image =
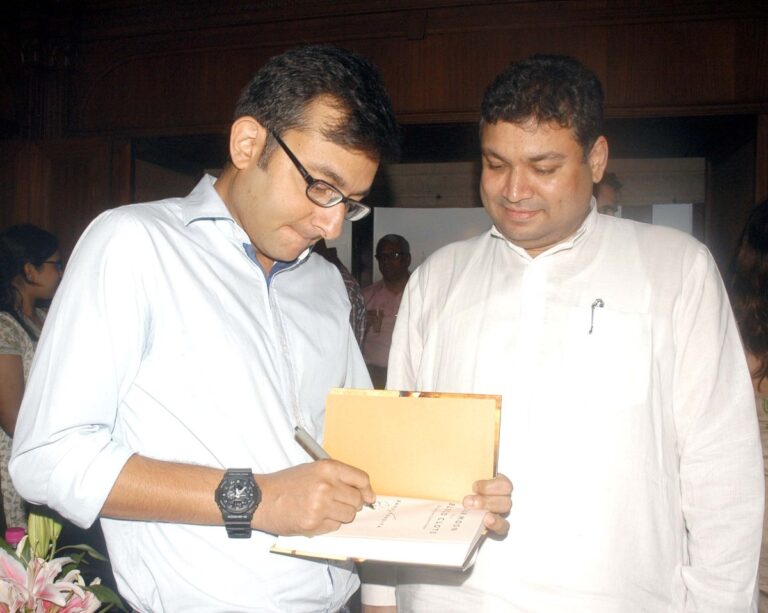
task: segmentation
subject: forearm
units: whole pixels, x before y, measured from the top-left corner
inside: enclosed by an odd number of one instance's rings
[[[134,454],[124,466],[112,488],[101,511],[100,516],[121,519],[212,525],[223,524],[222,516],[214,500],[214,492],[223,475],[223,470],[209,467],[160,461]]]
[[[340,524],[350,522],[364,502],[372,502],[374,498],[366,473],[334,461],[320,461],[296,466],[274,473],[253,475],[261,491],[261,503],[254,514],[251,524],[253,529],[276,534],[318,534],[337,529]],[[155,460],[134,454],[125,464],[114,484],[100,512],[101,516],[120,519],[211,525],[223,525],[223,519],[214,498],[215,491],[225,472],[221,469]]]

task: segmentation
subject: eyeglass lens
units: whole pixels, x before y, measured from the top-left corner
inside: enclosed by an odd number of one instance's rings
[[[348,198],[338,189],[324,181],[318,180],[311,176],[280,136],[272,130],[272,135],[291,160],[307,183],[306,196],[314,203],[325,208],[333,206],[343,202],[346,208],[345,217],[348,221],[356,221],[363,218],[370,212],[370,208],[364,204]]]

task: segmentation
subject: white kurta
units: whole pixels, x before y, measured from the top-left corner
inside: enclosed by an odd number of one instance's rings
[[[310,255],[272,275],[269,285],[259,266],[247,253],[250,242],[213,189],[213,179],[206,176],[187,198],[123,207],[103,214],[89,227],[76,248],[55,299],[36,354],[16,430],[11,472],[19,491],[33,501],[47,504],[84,527],[95,519],[126,460],[134,453],[157,459],[225,468],[250,467],[257,473],[272,473],[311,459],[293,439],[293,427],[300,424],[321,439],[325,397],[332,386],[369,386],[370,381],[349,323],[349,300],[338,270],[319,256]],[[223,527],[103,519],[102,524],[121,594],[139,611],[330,611],[342,606],[358,583],[351,565],[336,565],[268,553],[275,536],[255,531],[251,539],[229,539]]]
[[[462,573],[400,567],[398,596],[401,610],[586,612],[673,611],[749,611],[753,603],[763,507],[762,459],[749,375],[730,307],[713,259],[702,244],[677,231],[599,215],[593,210],[575,237],[534,258],[493,231],[441,249],[412,275],[401,305],[391,351],[388,384],[389,388],[503,394],[499,468],[514,484],[509,536],[484,543],[472,572]]]

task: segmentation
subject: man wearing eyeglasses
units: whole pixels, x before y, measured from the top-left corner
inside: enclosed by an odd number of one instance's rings
[[[368,323],[363,349],[363,353],[374,387],[383,388],[386,383],[387,366],[392,335],[401,299],[410,274],[409,268],[411,261],[409,242],[403,237],[396,234],[387,234],[378,241],[375,255],[382,279],[363,289]]]
[[[305,560],[268,553],[276,534],[317,534],[334,530],[375,497],[365,472],[331,460],[313,462],[292,437],[298,425],[321,441],[325,397],[332,386],[366,387],[371,384],[349,321],[349,301],[338,270],[310,249],[318,240],[338,237],[344,219],[355,221],[369,212],[360,201],[368,193],[380,160],[396,153],[399,134],[389,100],[377,71],[362,57],[338,49],[309,46],[269,59],[242,93],[230,131],[229,162],[217,181],[206,175],[189,196],[110,210],[93,222],[79,242],[39,346],[16,431],[12,475],[23,496],[37,503],[45,503],[84,527],[100,516],[120,591],[135,611],[341,611],[359,583],[352,564]],[[504,512],[509,496],[472,496],[475,506]],[[488,527],[504,532],[507,522],[489,512]]]
[[[598,212],[607,215],[616,216],[619,211],[619,207],[618,203],[622,185],[615,173],[610,172],[606,172],[600,182],[594,184],[593,190],[593,194],[596,200],[596,205]]]

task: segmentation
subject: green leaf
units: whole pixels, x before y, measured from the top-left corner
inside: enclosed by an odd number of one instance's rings
[[[78,554],[80,559],[82,559],[86,553],[94,559],[102,561],[106,561],[108,559],[105,556],[90,546],[85,544],[81,544],[77,545],[70,545],[60,548],[56,553],[57,555],[61,552],[72,549],[77,550],[84,552],[84,553],[71,555],[69,556],[75,558]]]
[[[101,601],[102,605],[108,605],[99,611],[109,611],[114,607],[121,611],[128,613],[129,609],[127,609],[118,594],[105,585],[98,584],[87,586],[85,589],[95,594],[96,597]]]
[[[4,539],[0,538],[0,548],[4,549],[6,551],[16,557],[15,550],[15,548],[11,547]]]

